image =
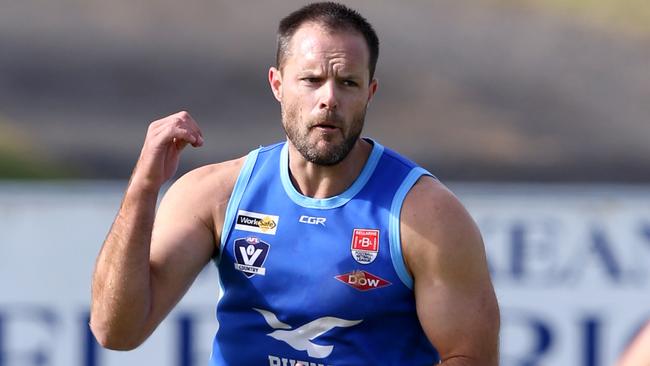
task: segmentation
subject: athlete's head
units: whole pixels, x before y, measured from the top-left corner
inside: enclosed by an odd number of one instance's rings
[[[377,89],[374,73],[378,52],[378,41],[375,32],[365,19],[355,11],[342,5],[328,2],[309,5],[294,12],[281,21],[278,32],[277,68],[273,66],[269,72],[269,80],[275,96],[281,104],[283,125],[290,142],[306,160],[321,165],[335,165],[345,158],[358,140],[363,127],[367,105]]]
[[[363,36],[369,52],[368,67],[370,75],[369,80],[373,79],[379,52],[379,42],[378,37],[371,24],[360,14],[356,11],[338,3],[330,2],[320,2],[305,6],[295,11],[280,21],[277,34],[277,41],[276,64],[279,69],[282,70],[284,62],[290,50],[291,39],[299,27],[305,23],[316,23],[331,31],[348,32],[356,32]]]

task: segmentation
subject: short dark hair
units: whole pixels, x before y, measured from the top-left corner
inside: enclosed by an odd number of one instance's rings
[[[369,53],[369,62],[370,80],[373,79],[379,52],[379,41],[376,33],[371,25],[360,13],[341,4],[330,2],[311,3],[293,12],[280,21],[278,31],[277,52],[276,57],[277,67],[281,68],[287,53],[291,39],[299,27],[303,24],[308,22],[312,22],[323,25],[330,30],[339,31],[337,30],[355,31],[359,32],[364,38],[368,47]]]

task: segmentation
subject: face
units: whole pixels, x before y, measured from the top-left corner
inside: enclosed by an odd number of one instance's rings
[[[332,32],[317,24],[308,23],[302,25],[295,33],[289,46],[289,51],[284,60],[281,70],[270,68],[269,79],[274,95],[281,102],[283,126],[290,142],[307,161],[320,165],[335,165],[344,159],[353,148],[362,131],[367,105],[376,91],[377,85],[376,80],[369,81],[369,52],[363,36],[355,32]]]

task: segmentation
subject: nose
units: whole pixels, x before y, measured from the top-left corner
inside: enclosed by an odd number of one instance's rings
[[[330,80],[322,84],[320,91],[320,96],[319,109],[335,110],[338,106],[338,99],[337,90],[335,82]]]

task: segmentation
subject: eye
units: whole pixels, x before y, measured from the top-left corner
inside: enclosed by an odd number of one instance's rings
[[[320,79],[316,77],[305,77],[301,79],[303,81],[310,84],[315,84],[320,82]]]
[[[355,87],[359,85],[355,82],[356,81],[351,80],[344,80],[342,81],[343,85],[350,87]]]

